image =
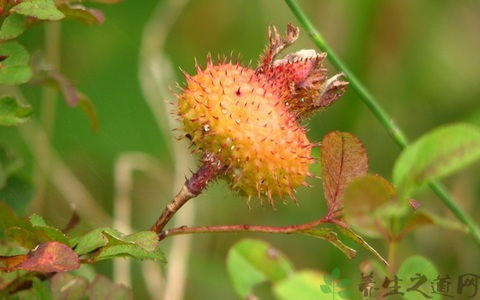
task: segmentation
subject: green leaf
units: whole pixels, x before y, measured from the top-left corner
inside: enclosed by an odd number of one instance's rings
[[[100,10],[87,8],[81,5],[73,5],[63,4],[58,7],[61,12],[69,19],[72,19],[83,22],[90,25],[99,25],[103,23],[106,18]]]
[[[302,299],[303,300],[332,300],[334,296],[330,288],[327,290],[323,285],[324,280],[323,277],[324,275],[318,272],[312,271],[301,271],[295,273],[281,281],[275,283],[273,287],[273,291],[277,299],[282,300]]]
[[[266,281],[271,281],[275,282],[283,279],[293,272],[293,267],[289,260],[277,249],[265,242],[259,240],[249,239],[245,239],[235,244],[229,251],[227,258],[227,267],[230,278],[237,293],[241,298],[245,298],[252,294],[253,287],[256,285]]]
[[[94,256],[94,261],[97,261],[119,257],[130,257],[138,259],[148,259],[165,262],[165,258],[162,251],[158,246],[159,242],[157,234],[151,231],[143,231],[145,232],[140,232],[127,236],[120,236],[120,237],[112,235],[106,232],[102,233],[107,237],[108,241],[106,246],[99,249],[97,253]]]
[[[133,299],[133,295],[132,290],[122,285],[113,283],[106,277],[101,275],[97,275],[91,284],[89,288],[87,293],[88,299],[99,299],[122,300],[126,300]]]
[[[57,228],[47,225],[43,218],[35,214],[30,217],[30,222],[34,228],[37,235],[41,236],[41,234],[45,234],[48,238],[46,239],[49,241],[57,241],[70,246],[71,245],[69,240],[67,236]]]
[[[18,4],[11,9],[12,11],[22,15],[28,16],[35,17],[41,20],[49,20],[54,21],[59,20],[64,18],[66,16],[62,12],[58,10],[55,4],[54,0],[25,0]]]
[[[61,272],[63,273],[58,273],[53,276],[50,281],[51,292],[54,299],[82,300],[85,299],[85,295],[89,285],[88,281],[84,278],[79,276],[75,276],[71,274],[66,272]]]
[[[0,31],[0,40],[8,40],[13,39],[21,35],[26,29],[27,28],[25,15],[24,16],[17,14],[12,14],[5,18],[5,19],[1,26]]]
[[[49,284],[48,281],[42,281],[36,277],[33,277],[32,281],[33,289],[35,292],[36,299],[41,300],[52,300],[55,298],[53,298],[49,288]]]
[[[6,57],[0,64],[0,84],[11,85],[21,84],[27,82],[31,78],[32,72],[28,62],[30,58],[29,54],[23,46],[18,43],[14,41],[10,41],[2,44],[0,44],[0,57]]]
[[[104,227],[106,228],[99,228],[95,229],[83,236],[77,239],[71,239],[72,246],[75,246],[75,250],[78,255],[82,255],[87,254],[95,250],[108,244],[108,238],[104,234],[104,232],[108,233],[114,236],[119,236],[122,234],[114,229]]]
[[[13,126],[22,124],[29,120],[29,118],[33,112],[31,106],[27,105],[22,105],[17,102],[13,97],[0,97],[0,125],[7,126]]]
[[[158,246],[159,244],[158,236],[154,232],[148,231],[140,232],[126,236],[111,228],[98,228],[88,233],[81,238],[71,239],[70,242],[75,248],[76,254],[83,255],[94,252],[93,261],[97,261],[101,260],[110,259],[117,257],[131,257],[139,259],[150,259],[160,261],[165,261],[163,253]]]
[[[22,158],[16,153],[6,144],[0,144],[0,189],[4,187],[9,177],[20,169],[23,164]],[[0,197],[1,199],[1,194]]]
[[[344,244],[338,237],[337,233],[332,230],[332,229],[327,228],[324,228],[320,229],[313,229],[303,230],[300,232],[306,235],[318,238],[325,240],[329,242],[336,247],[341,251],[350,259],[354,258],[356,255],[356,250],[353,249]]]
[[[424,135],[415,142],[407,147],[396,161],[393,172],[393,181],[397,187],[402,189],[402,196],[407,197],[412,188],[418,187],[431,180],[439,179],[463,168],[480,158],[480,128],[469,124],[454,124],[438,128]]]
[[[438,275],[438,272],[436,268],[430,261],[425,258],[421,256],[411,256],[403,262],[398,271],[397,276],[403,280],[403,285],[409,287],[418,281],[414,280],[416,277],[424,275],[427,280],[428,281],[419,288],[420,290],[429,296],[434,300],[442,298],[439,294],[435,294],[431,292],[430,281],[436,279]],[[416,291],[407,291],[403,297],[407,300],[415,300],[426,299],[420,292]]]
[[[396,192],[394,187],[385,179],[378,175],[369,174],[355,179],[350,182],[345,189],[342,200],[344,207],[344,217],[346,222],[355,230],[366,236],[373,237],[382,237],[387,227],[383,225],[382,211],[381,208],[392,200],[395,196]]]

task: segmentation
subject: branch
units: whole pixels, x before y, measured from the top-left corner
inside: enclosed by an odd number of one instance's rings
[[[351,86],[355,91],[363,102],[380,122],[389,134],[402,149],[408,145],[408,141],[401,128],[397,126],[393,119],[381,106],[376,99],[348,67],[343,62],[330,47],[326,42],[321,34],[316,29],[295,0],[284,0],[290,9],[302,26],[309,34],[312,40],[317,47],[328,54],[328,58],[335,67],[344,73],[346,77],[350,82]],[[437,182],[433,182],[429,184],[430,187],[457,218],[469,228],[470,233],[478,245],[480,245],[480,229],[470,216],[456,203],[443,186]]]
[[[172,236],[185,234],[204,233],[229,232],[258,232],[280,234],[289,234],[313,228],[324,223],[335,223],[329,215],[320,219],[315,220],[311,222],[302,224],[285,226],[274,226],[252,225],[230,225],[208,226],[191,227],[183,226],[177,228],[165,230],[159,233],[159,240],[162,240],[168,237]]]
[[[196,173],[193,174],[190,179],[187,179],[179,192],[171,202],[166,207],[161,215],[157,220],[150,230],[156,232],[157,234],[161,232],[165,226],[178,210],[189,200],[199,195],[204,190],[208,183],[225,172],[225,166],[211,154],[206,154],[203,160],[203,164]]]

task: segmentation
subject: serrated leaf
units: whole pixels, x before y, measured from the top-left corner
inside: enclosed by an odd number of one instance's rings
[[[12,268],[15,270],[23,270],[31,272],[49,273],[52,272],[63,272],[73,270],[79,268],[80,265],[78,255],[69,247],[61,243],[55,241],[53,242],[48,242],[40,244],[34,249],[28,253],[25,260]]]
[[[376,257],[383,263],[386,265],[388,265],[387,261],[380,255],[376,249],[375,249],[366,241],[360,236],[353,231],[352,229],[343,227],[342,226],[338,226],[339,230],[348,237],[361,246],[370,252]]]
[[[37,18],[41,20],[47,20],[54,21],[59,20],[64,18],[66,16],[62,12],[58,10],[55,4],[54,0],[25,0],[20,3],[14,6],[11,10],[12,11],[22,15],[29,16]]]
[[[17,14],[12,14],[8,16],[7,16],[3,22],[0,28],[0,40],[8,40],[13,39],[19,36],[25,31],[27,27],[26,20],[25,16],[24,16]]]
[[[71,274],[66,272],[62,272],[54,275],[50,280],[50,286],[52,295],[54,299],[77,300],[81,300],[85,299],[85,295],[87,291],[89,285],[88,281],[84,278],[79,276],[75,276]]]
[[[402,196],[407,197],[413,188],[421,186],[427,182],[432,180],[439,179],[463,168],[480,158],[480,129],[474,125],[466,124],[454,124],[438,128],[424,135],[404,150],[396,161],[393,172],[393,181],[395,185],[403,191]]]
[[[343,213],[346,222],[356,231],[370,237],[382,237],[386,229],[385,228],[381,213],[381,208],[388,203],[395,197],[396,191],[392,184],[382,177],[378,175],[369,174],[364,176],[353,179],[346,187],[342,199],[344,208]]]
[[[112,283],[109,279],[101,275],[97,275],[91,284],[88,290],[87,295],[89,299],[100,299],[123,300],[128,300],[133,299],[133,294],[131,290],[123,285],[117,284]]]
[[[30,116],[31,116],[33,111],[30,105],[23,105],[19,104],[15,98],[6,96],[8,97],[0,97],[0,125],[7,126],[14,126],[22,124],[29,120]],[[0,69],[0,81],[1,79],[1,73],[2,69]]]
[[[241,298],[245,298],[251,294],[254,286],[266,281],[270,281],[275,282],[285,278],[293,272],[293,267],[289,260],[277,249],[265,242],[260,240],[249,239],[245,239],[235,244],[229,251],[227,258],[227,269],[235,290]]]
[[[83,22],[90,25],[98,25],[103,23],[105,19],[104,14],[100,10],[87,8],[81,5],[73,5],[63,4],[58,7],[61,12],[68,18]]]
[[[147,232],[141,232],[126,236],[115,236],[103,231],[103,234],[107,237],[108,241],[107,245],[99,249],[97,253],[94,256],[93,260],[97,261],[119,257],[130,257],[138,259],[148,259],[165,262],[165,258],[162,251],[158,246],[159,242],[157,234],[148,230]]]
[[[325,136],[321,144],[321,154],[322,172],[324,195],[329,208],[329,212],[334,212],[341,208],[340,200],[345,187],[352,179],[366,174],[368,169],[368,157],[365,148],[359,139],[349,133],[336,131],[330,133]]]
[[[75,238],[70,240],[71,244],[75,247],[75,252],[79,255],[83,255],[91,252],[101,247],[106,246],[108,242],[108,238],[102,232],[106,232],[113,236],[121,236],[121,233],[120,233],[114,229],[105,227],[103,228],[99,228],[95,229],[90,232],[79,238]]]
[[[400,267],[397,273],[398,278],[402,278],[404,286],[411,286],[417,282],[414,278],[422,275],[426,277],[427,282],[418,289],[428,295],[430,299],[436,300],[437,299],[442,299],[440,294],[431,293],[431,288],[428,280],[433,280],[437,278],[438,272],[436,268],[430,261],[423,257],[415,255],[410,257],[403,262]],[[407,300],[415,300],[426,299],[426,297],[417,291],[408,291],[403,297]]]
[[[0,63],[0,84],[11,85],[21,84],[26,82],[31,78],[32,72],[29,63],[30,56],[26,49],[21,45],[14,41],[11,41],[0,44],[0,57],[4,58]]]
[[[34,228],[34,232],[38,235],[36,236],[41,236],[44,234],[47,236],[49,241],[57,241],[66,245],[70,246],[70,242],[67,236],[57,228],[47,225],[43,218],[39,216],[34,214],[29,219],[31,224]]]
[[[284,279],[274,284],[273,291],[276,299],[283,300],[301,299],[304,300],[330,300],[334,299],[331,290],[322,289],[323,279],[323,274],[313,271],[301,271],[295,273]]]
[[[341,251],[350,259],[351,259],[356,256],[356,250],[353,249],[344,244],[338,237],[337,233],[336,233],[332,230],[328,228],[324,228],[320,229],[313,229],[303,230],[300,232],[306,235],[318,238],[325,240],[329,242],[336,247]]]

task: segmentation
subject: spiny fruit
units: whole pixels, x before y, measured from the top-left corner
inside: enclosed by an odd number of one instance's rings
[[[187,137],[190,138],[195,150],[208,156],[211,161],[212,156],[226,167],[224,175],[227,179],[232,189],[250,197],[256,196],[260,199],[267,197],[273,206],[275,196],[294,199],[294,191],[298,186],[306,185],[305,178],[310,175],[308,168],[314,160],[311,155],[311,149],[315,145],[308,140],[305,129],[299,122],[311,112],[330,105],[344,92],[347,83],[339,79],[341,75],[327,79],[322,63],[326,55],[317,53],[313,50],[303,50],[286,56],[282,59],[275,59],[279,52],[296,40],[299,32],[297,27],[289,25],[285,37],[281,38],[274,26],[269,29],[269,44],[256,70],[243,66],[238,63],[226,62],[215,64],[209,59],[204,69],[197,66],[197,74],[193,76],[186,74],[186,86],[178,97],[178,113]]]

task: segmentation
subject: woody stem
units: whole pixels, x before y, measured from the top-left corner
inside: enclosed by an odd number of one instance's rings
[[[184,184],[178,193],[171,202],[167,205],[162,213],[150,230],[159,234],[174,215],[187,201],[199,195],[204,189],[210,181],[214,179],[225,171],[225,166],[211,155],[206,155],[202,165],[190,178],[186,180]]]
[[[331,218],[327,216],[328,217],[321,218],[308,223],[294,225],[284,226],[274,226],[252,225],[241,224],[231,225],[208,226],[188,227],[184,226],[172,229],[162,231],[159,235],[159,239],[161,240],[171,236],[186,234],[203,233],[233,232],[256,232],[280,234],[289,234],[313,228],[321,224],[332,222]]]

